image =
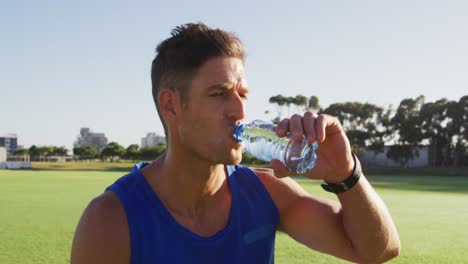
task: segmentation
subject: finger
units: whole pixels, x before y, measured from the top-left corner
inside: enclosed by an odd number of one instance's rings
[[[303,121],[304,133],[305,131],[306,138],[309,144],[311,144],[315,141],[316,141],[315,122],[316,118],[316,114],[313,113],[308,111],[304,114]]]
[[[325,138],[325,131],[328,119],[329,119],[328,116],[322,114],[318,116],[315,121],[315,125],[316,139],[318,143],[320,143],[324,142]]]
[[[280,178],[282,178],[293,175],[295,174],[289,171],[288,170],[281,161],[274,159],[270,162],[270,163],[274,172],[275,177]]]
[[[290,122],[288,118],[286,118],[284,119],[278,123],[277,127],[276,132],[279,137],[285,137],[289,129],[289,124]]]
[[[303,123],[302,118],[300,115],[296,114],[291,117],[289,127],[290,125],[290,128],[291,136],[294,140],[299,141],[301,140],[304,134]]]

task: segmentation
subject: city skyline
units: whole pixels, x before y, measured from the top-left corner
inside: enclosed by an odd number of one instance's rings
[[[170,30],[183,23],[201,21],[212,27],[219,27],[237,34],[247,49],[246,68],[251,93],[247,105],[247,121],[255,119],[271,119],[276,107],[268,103],[268,97],[280,94],[291,96],[299,94],[318,97],[322,106],[337,102],[353,101],[368,102],[386,108],[391,104],[395,108],[402,99],[425,95],[428,102],[443,98],[455,100],[468,93],[468,16],[468,3],[464,1],[397,1],[385,2],[355,1],[290,1],[287,5],[268,1],[249,1],[243,0],[228,9],[218,1],[184,2],[168,2],[152,1],[136,3],[113,1],[48,2],[14,1],[3,4],[0,10],[0,32],[4,41],[0,42],[0,112],[7,117],[0,126],[0,134],[15,133],[18,137],[18,144],[28,147],[33,144],[65,146],[70,150],[81,126],[107,134],[109,142],[115,141],[125,146],[138,143],[147,132],[154,132],[165,135],[151,96],[150,67],[156,44],[170,35]],[[272,114],[263,114],[268,109]]]
[[[27,149],[34,145],[37,147],[48,146],[62,147],[63,146],[67,148],[72,155],[73,148],[78,147],[82,145],[94,145],[98,146],[98,150],[101,151],[106,145],[110,143],[115,142],[125,147],[125,148],[131,145],[135,144],[141,147],[141,148],[161,144],[161,142],[165,140],[165,136],[159,134],[155,132],[148,132],[143,136],[141,136],[139,142],[135,142],[128,145],[121,144],[120,142],[107,140],[104,146],[99,146],[100,144],[93,142],[86,142],[86,141],[79,143],[81,134],[80,132],[78,136],[77,135],[71,144],[69,144],[71,147],[65,145],[43,144],[34,144],[27,146],[25,146],[18,144],[18,149],[26,148]],[[96,134],[103,137],[107,139],[106,133],[102,132],[94,132],[94,130],[90,128],[81,127],[80,130],[81,132],[84,129],[89,129],[89,134]],[[9,136],[14,136],[20,141],[16,134],[6,134]]]

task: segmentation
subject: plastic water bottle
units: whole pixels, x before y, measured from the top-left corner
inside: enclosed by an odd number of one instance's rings
[[[272,123],[260,120],[255,120],[248,124],[241,124],[236,126],[233,133],[236,140],[244,143],[245,151],[257,158],[266,161],[270,161],[273,159],[278,159],[291,171],[293,171],[299,174],[303,174],[313,168],[317,160],[316,150],[318,147],[317,141],[310,145],[309,145],[304,135],[301,141],[296,141],[291,138],[289,133],[284,137],[281,138],[276,135],[276,125]]]

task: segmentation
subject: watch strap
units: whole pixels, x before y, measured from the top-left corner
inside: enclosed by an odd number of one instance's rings
[[[354,162],[354,166],[352,171],[350,175],[344,180],[340,182],[335,184],[326,182],[326,184],[321,184],[322,188],[326,191],[331,192],[336,194],[345,192],[351,189],[359,180],[362,174],[362,171],[360,163],[358,159],[354,153],[352,153]]]

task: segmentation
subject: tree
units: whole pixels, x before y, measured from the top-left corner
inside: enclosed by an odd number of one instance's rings
[[[283,106],[286,104],[287,98],[281,95],[281,94],[279,95],[273,96],[269,98],[269,102],[272,104],[276,104],[277,106],[277,115],[276,119],[281,119],[282,111]]]
[[[38,160],[40,155],[39,151],[37,146],[33,145],[29,148],[30,159],[33,160]]]
[[[290,110],[291,104],[294,104],[294,98],[292,97],[284,97],[284,102],[288,109],[288,117],[290,114]]]
[[[84,146],[81,146],[73,149],[73,153],[78,156],[80,160],[84,160],[95,159],[98,155],[99,154],[96,146],[94,145],[88,145]]]
[[[37,150],[39,154],[39,158],[41,161],[45,161],[47,156],[51,156],[54,153],[55,147],[51,146],[40,146],[42,147],[38,147]]]
[[[308,106],[308,100],[306,96],[298,94],[293,98],[292,99],[292,103],[297,106],[300,112],[303,112],[307,110]]]
[[[458,114],[459,130],[459,136],[457,144],[457,163],[460,166],[468,166],[468,95],[467,95],[460,98],[458,102],[458,110],[459,116]]]
[[[286,106],[288,109],[288,116],[289,114],[291,105],[295,105],[300,112],[308,109],[308,100],[306,96],[302,95],[299,94],[294,97],[287,97],[280,94],[279,95],[273,96],[269,98],[269,102],[272,104],[276,104],[277,106],[277,116],[273,119],[273,123],[277,123],[281,120],[283,107]]]
[[[314,112],[318,112],[320,109],[321,108],[319,104],[319,100],[317,96],[312,96],[309,98],[308,105],[308,109],[314,111]]]
[[[140,153],[141,151],[141,159],[146,160],[152,160],[156,158],[162,154],[165,150],[166,149],[166,145],[159,145],[157,146],[156,146],[141,148]]]
[[[117,159],[121,157],[125,154],[125,148],[119,144],[115,142],[110,142],[112,143],[107,144],[105,148],[103,149],[101,153],[101,157],[104,159],[106,158],[110,158],[112,162]]]
[[[409,160],[413,159],[415,154],[413,145],[403,144],[398,144],[396,145],[391,145],[387,153],[387,157],[401,164],[401,166],[406,167],[409,161]]]
[[[18,149],[20,150],[16,150],[14,154],[20,156],[25,156],[29,154],[29,149]]]
[[[457,166],[462,166],[464,162],[465,151],[467,144],[466,139],[464,135],[466,126],[466,117],[468,108],[466,104],[467,97],[462,97],[458,102],[454,101],[450,101],[444,98],[432,103],[425,104],[421,110],[422,127],[424,136],[431,143],[431,149],[430,164],[437,167],[442,166],[446,167]]]
[[[425,97],[421,95],[415,99],[407,98],[401,101],[394,116],[388,121],[388,130],[391,131],[395,138],[396,144],[390,146],[387,156],[393,160],[405,166],[407,165],[408,161],[418,156],[419,154],[419,145],[424,138],[421,129],[420,111],[424,105]]]
[[[20,148],[22,149],[17,149],[14,153],[14,155],[22,157],[22,158],[24,161],[28,159],[29,153],[29,149]]]
[[[452,167],[460,166],[461,161],[459,156],[463,147],[463,143],[462,128],[462,116],[463,114],[459,102],[455,101],[446,101],[444,107],[445,117],[442,122],[445,123],[444,133],[448,141],[448,146],[446,146],[444,156],[446,156],[444,165]]]
[[[383,113],[383,108],[368,103],[350,102],[346,102],[344,103],[338,103],[332,104],[321,112],[322,113],[331,115],[337,117],[340,121],[348,137],[353,151],[357,154],[361,154],[364,150],[369,149],[378,152],[383,152],[384,138],[386,131],[382,125]]]
[[[130,144],[125,151],[124,157],[133,161],[139,158],[141,153],[138,145],[136,144]]]
[[[66,156],[68,152],[68,149],[67,149],[63,146],[59,147],[55,147],[53,153],[53,155],[62,156]]]

